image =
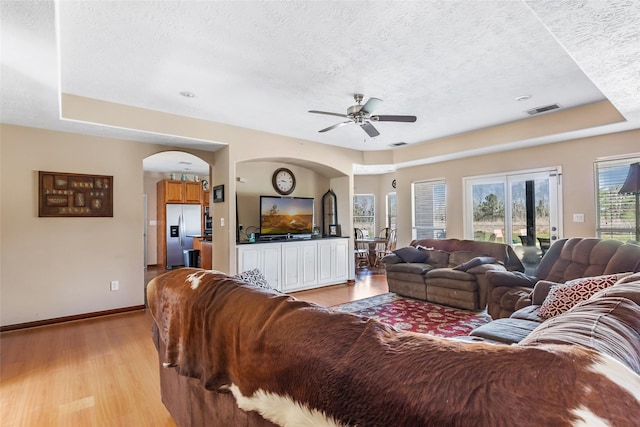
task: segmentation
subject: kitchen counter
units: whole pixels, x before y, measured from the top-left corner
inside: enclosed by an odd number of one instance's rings
[[[193,248],[200,251],[200,267],[208,270],[212,269],[212,236],[189,236],[194,237]]]

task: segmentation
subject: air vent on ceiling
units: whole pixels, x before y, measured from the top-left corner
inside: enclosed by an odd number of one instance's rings
[[[557,104],[553,104],[545,106],[539,107],[537,107],[526,111],[530,115],[534,115],[560,108],[561,107]]]
[[[404,146],[402,145],[407,145],[407,143],[405,142],[398,142],[396,143],[389,144],[392,146],[395,147]]]

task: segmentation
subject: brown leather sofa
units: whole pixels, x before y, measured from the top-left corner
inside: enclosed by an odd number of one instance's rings
[[[484,275],[490,271],[509,271],[524,272],[524,266],[510,246],[501,243],[453,239],[422,239],[412,241],[409,247],[397,249],[396,253],[385,256],[382,261],[385,265],[389,291],[405,296],[469,310],[480,310],[486,306],[488,283]],[[425,248],[426,260],[418,262],[411,262],[411,257],[402,259],[403,251],[414,248]]]
[[[487,308],[488,314],[494,319],[507,318],[520,308],[531,304],[530,297],[532,290],[538,281],[545,280],[550,282],[561,283],[578,278],[626,272],[635,272],[640,271],[640,245],[625,243],[614,240],[604,240],[596,238],[581,238],[577,237],[557,240],[545,254],[533,275],[529,275],[519,272],[492,271],[486,273],[488,295]]]
[[[594,349],[613,357],[640,374],[640,272],[620,279],[615,285],[598,292],[586,300],[577,304],[569,310],[557,316],[549,318],[541,317],[540,310],[551,289],[556,283],[540,280],[534,287],[529,305],[516,311],[508,318],[499,319],[477,328],[471,332],[468,341],[480,341],[503,344],[535,345],[542,344],[571,344]]]

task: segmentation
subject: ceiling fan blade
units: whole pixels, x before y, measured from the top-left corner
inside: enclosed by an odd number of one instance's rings
[[[394,115],[378,115],[374,116],[371,116],[370,119],[374,121],[385,121],[406,122],[416,122],[417,119],[416,116]]]
[[[314,110],[310,110],[307,112],[311,113],[327,115],[336,116],[345,118],[349,117],[345,114],[335,113],[322,111]]]
[[[371,137],[375,137],[379,135],[381,135],[380,134],[374,126],[370,123],[364,123],[360,125],[363,130]]]
[[[383,100],[376,98],[371,97],[365,104],[364,104],[360,110],[362,112],[369,114],[377,108],[383,101]]]
[[[347,121],[333,125],[327,128],[321,130],[318,132],[326,132],[333,129],[349,124],[354,123],[354,122],[350,120],[348,121]]]

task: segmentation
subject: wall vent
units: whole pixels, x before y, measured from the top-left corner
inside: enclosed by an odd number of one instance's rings
[[[396,143],[389,144],[392,146],[395,147],[404,146],[402,145],[407,145],[407,143],[405,142],[398,142]]]
[[[548,106],[537,107],[526,111],[529,115],[534,115],[553,110],[558,109],[561,107],[557,104],[546,105]]]

